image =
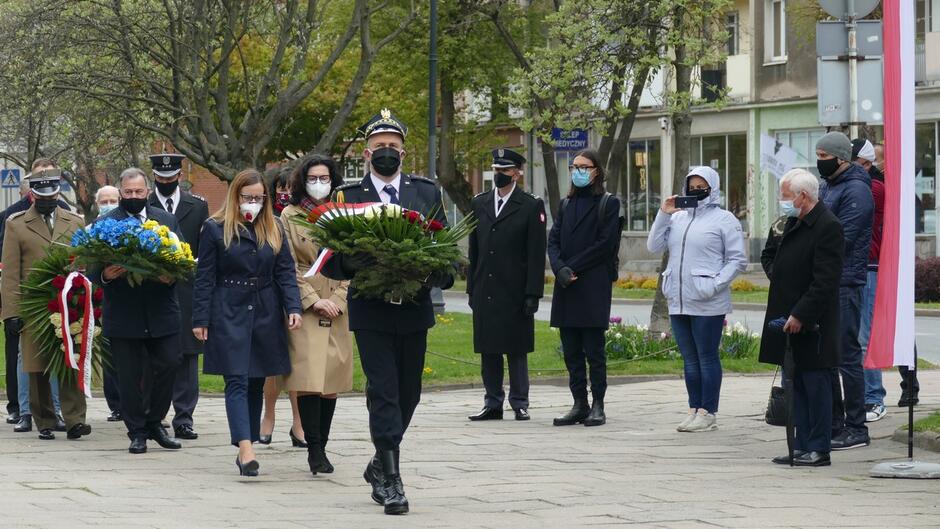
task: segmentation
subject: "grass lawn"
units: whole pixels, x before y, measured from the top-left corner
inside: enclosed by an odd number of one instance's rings
[[[937,411],[932,415],[914,422],[914,432],[936,432],[940,433],[940,411]],[[905,425],[904,429],[907,429]]]
[[[472,316],[467,314],[450,314],[438,317],[438,323],[429,333],[424,380],[425,386],[446,385],[474,382],[480,382],[479,365],[479,356],[473,352],[472,339]],[[550,377],[566,377],[567,373],[559,348],[560,342],[558,332],[550,328],[547,322],[537,320],[535,331],[536,350],[529,355],[529,369],[531,378]],[[672,374],[677,375],[682,374],[682,361],[675,360],[612,361],[607,369],[611,375],[631,374],[640,375]],[[745,373],[772,371],[774,367],[758,363],[756,358],[742,359],[726,359],[722,361],[725,371]],[[222,377],[213,375],[200,375],[200,387],[203,392],[222,392],[224,388]],[[362,391],[364,381],[357,353],[354,365],[354,391]],[[0,388],[4,382],[0,375]],[[101,389],[96,381],[95,389]]]

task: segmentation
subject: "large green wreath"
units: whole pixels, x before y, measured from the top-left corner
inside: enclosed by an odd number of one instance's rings
[[[54,243],[42,259],[35,262],[26,278],[20,285],[20,316],[23,320],[25,328],[37,345],[40,358],[47,367],[46,372],[64,381],[75,382],[78,371],[69,366],[65,358],[61,326],[62,310],[71,311],[69,331],[78,349],[81,338],[81,319],[84,313],[83,292],[79,292],[78,285],[74,284],[67,297],[67,307],[59,307],[59,297],[65,277],[73,270],[69,247]],[[101,332],[101,291],[94,291],[92,301],[96,326],[92,351],[92,368],[97,371],[104,365],[109,365],[107,342]]]

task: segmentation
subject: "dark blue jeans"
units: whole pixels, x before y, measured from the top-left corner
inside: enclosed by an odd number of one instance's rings
[[[863,286],[855,287],[840,287],[841,342],[842,346],[840,367],[834,370],[831,382],[833,399],[833,412],[832,425],[833,433],[837,434],[844,430],[860,435],[867,435],[865,400],[865,379],[862,365],[864,356],[858,340],[862,305]],[[839,375],[841,375],[841,389],[839,383]]]
[[[260,434],[260,425],[265,377],[251,378],[244,375],[232,376],[224,375],[226,412],[230,431],[232,444],[238,446],[239,441],[248,440],[255,442],[259,440]]]
[[[702,316],[672,315],[670,318],[672,330],[684,362],[684,377],[689,399],[689,408],[703,409],[712,414],[717,413],[722,379],[722,370],[718,351],[721,339],[725,316]]]
[[[832,395],[831,387],[833,375],[831,369],[800,370],[798,367],[794,375],[793,390],[793,403],[795,434],[794,450],[811,451],[829,453],[831,449]]]

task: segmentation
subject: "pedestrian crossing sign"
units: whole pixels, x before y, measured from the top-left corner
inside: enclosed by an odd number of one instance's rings
[[[20,169],[0,169],[0,187],[5,188],[19,188],[21,178],[20,173]]]

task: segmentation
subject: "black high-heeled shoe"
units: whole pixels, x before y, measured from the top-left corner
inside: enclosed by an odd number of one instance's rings
[[[291,440],[293,447],[306,448],[308,447],[308,444],[302,439],[297,438],[293,432],[292,426],[289,432],[289,436]]]
[[[258,443],[266,445],[270,445],[272,441],[273,431],[271,435],[259,435],[259,438]]]
[[[260,465],[256,459],[248,462],[244,464],[241,463],[237,455],[235,462],[241,476],[253,477],[258,476],[259,472]]]

